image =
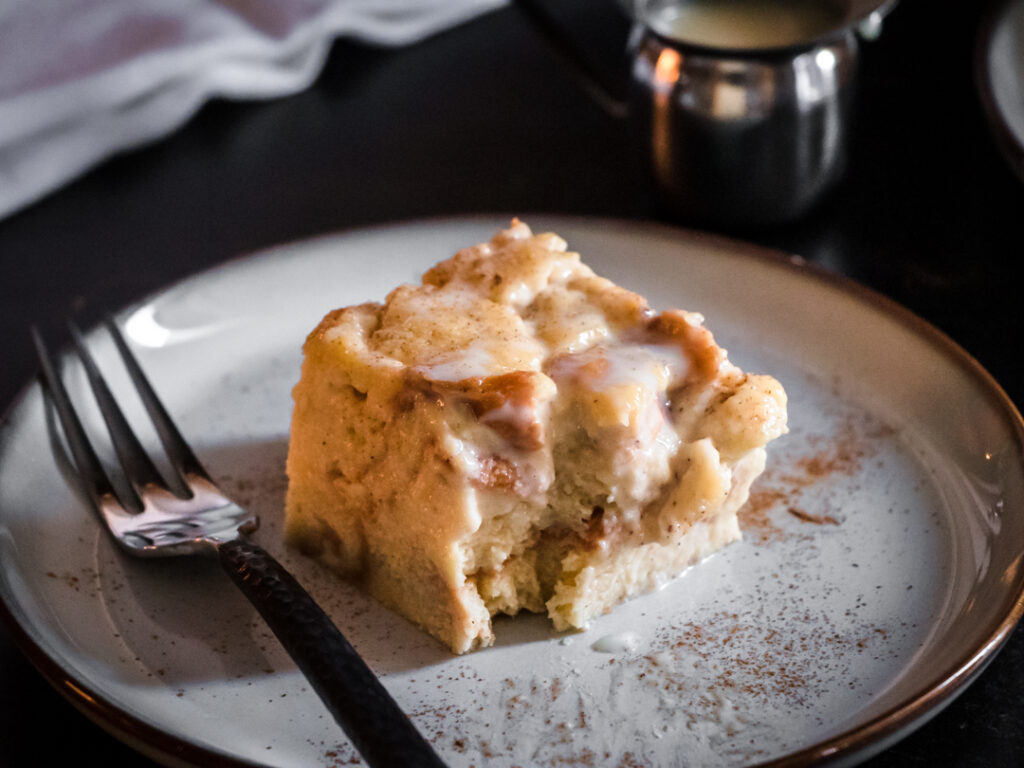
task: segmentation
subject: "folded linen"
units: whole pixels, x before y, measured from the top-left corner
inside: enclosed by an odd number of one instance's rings
[[[301,91],[316,79],[334,38],[347,36],[383,46],[407,45],[501,5],[505,0],[0,0],[0,218],[41,198],[113,154],[160,138],[182,126],[209,98],[265,99]]]

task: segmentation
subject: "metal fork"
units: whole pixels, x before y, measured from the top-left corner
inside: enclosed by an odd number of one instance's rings
[[[84,430],[38,328],[31,331],[41,365],[44,385],[55,408],[83,487],[118,545],[132,555],[147,557],[195,554],[215,555],[231,578],[261,614],[366,761],[372,766],[444,766],[439,758],[334,624],[303,588],[270,554],[242,536],[256,530],[259,520],[221,492],[187,444],[154,391],[113,320],[108,316],[104,322],[157,432],[174,472],[165,481],[133,432],[87,348],[82,332],[70,321],[71,336],[130,487],[116,489]]]

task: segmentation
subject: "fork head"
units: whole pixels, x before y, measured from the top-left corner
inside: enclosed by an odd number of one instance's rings
[[[81,485],[117,543],[128,552],[142,556],[164,556],[215,551],[219,544],[256,530],[258,518],[221,493],[182,436],[139,366],[113,320],[108,317],[104,323],[112,336],[127,371],[163,445],[173,473],[166,477],[157,469],[125,417],[89,351],[82,334],[73,323],[69,323],[74,345],[104,421],[126,482],[115,484],[99,459],[58,372],[58,368],[36,327],[31,330],[42,369],[43,384],[59,418]]]

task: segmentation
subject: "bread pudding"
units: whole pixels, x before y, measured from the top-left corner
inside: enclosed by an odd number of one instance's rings
[[[338,571],[358,578],[372,595],[429,631],[457,654],[493,643],[492,615],[545,612],[559,630],[579,628],[628,597],[655,589],[740,535],[736,514],[765,463],[765,444],[786,431],[786,394],[771,376],[746,374],[728,360],[697,313],[675,310],[654,312],[642,297],[598,276],[556,234],[535,234],[518,219],[491,240],[462,250],[424,273],[421,284],[396,287],[383,304],[367,303],[330,312],[306,340],[301,378],[296,387],[287,467],[286,540]]]

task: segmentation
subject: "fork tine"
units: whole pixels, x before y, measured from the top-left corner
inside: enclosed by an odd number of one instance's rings
[[[117,497],[115,490],[86,434],[79,418],[71,403],[65,387],[56,369],[56,365],[47,348],[37,327],[32,326],[30,330],[42,370],[44,382],[50,394],[80,477],[97,504],[103,496]]]
[[[112,317],[108,314],[104,319],[104,323],[113,338],[130,376],[147,411],[168,456],[179,475],[182,485],[190,496],[183,474],[194,474],[211,481],[209,475],[184,438],[148,380]]]
[[[142,511],[144,505],[134,489],[150,485],[164,486],[163,479],[136,436],[111,393],[91,354],[77,325],[69,319],[68,324],[77,353],[80,358],[91,388],[107,427],[112,444],[129,482],[133,484],[131,504],[124,504],[132,511]]]

